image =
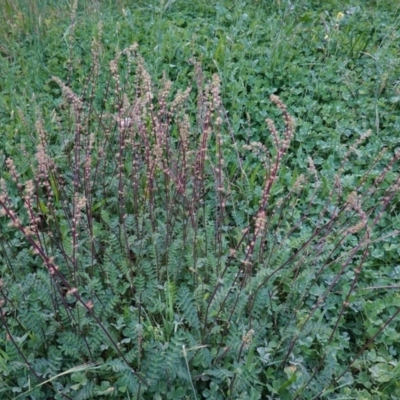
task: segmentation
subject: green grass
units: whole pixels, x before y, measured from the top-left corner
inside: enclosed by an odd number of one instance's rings
[[[4,0],[0,10],[0,159],[1,163],[0,272],[0,398],[237,399],[400,399],[399,372],[400,268],[398,264],[400,113],[400,6],[394,1],[295,1],[278,0],[226,1],[104,1],[84,0],[76,2]],[[175,95],[189,86],[193,89],[181,106],[170,108]],[[38,175],[39,153],[48,157],[43,176]],[[135,52],[117,54],[137,42],[143,63]],[[173,81],[171,92],[164,98],[165,80]],[[277,136],[267,127],[266,118],[276,123]],[[76,96],[72,104],[65,99],[69,87]],[[295,118],[295,133],[291,136],[289,114]],[[151,88],[142,83],[147,74],[152,78]],[[278,95],[288,109],[279,104],[271,95]],[[111,61],[116,60],[116,71],[110,72]],[[210,126],[210,138],[201,141]],[[286,134],[289,148],[281,141]]]

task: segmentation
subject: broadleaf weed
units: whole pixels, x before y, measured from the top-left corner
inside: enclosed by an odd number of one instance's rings
[[[52,116],[37,114],[32,165],[25,161],[32,157],[27,148],[7,155],[0,185],[2,260],[0,315],[5,334],[1,344],[1,367],[7,378],[0,382],[8,398],[18,390],[43,398],[91,398],[111,393],[114,397],[161,398],[169,395],[184,398],[318,398],[329,393],[342,394],[353,385],[360,371],[370,371],[375,382],[384,382],[383,369],[369,363],[375,347],[391,343],[387,351],[395,353],[396,332],[390,325],[397,323],[400,305],[395,298],[387,310],[384,303],[374,313],[366,292],[380,290],[385,286],[377,285],[374,258],[379,259],[380,247],[396,246],[395,216],[399,193],[398,162],[400,153],[385,149],[372,158],[368,169],[352,175],[353,166],[360,149],[372,140],[369,131],[324,159],[324,153],[307,159],[296,141],[294,119],[279,95],[269,96],[277,111],[267,111],[265,126],[271,137],[265,141],[237,138],[235,122],[224,108],[224,77],[206,73],[196,58],[187,61],[194,80],[191,87],[177,89],[166,73],[154,81],[136,44],[118,51],[104,68],[101,25],[92,46],[92,68],[83,81],[74,74],[79,59],[73,57],[75,2],[71,18],[66,75],[51,81],[63,94]],[[232,12],[221,5],[215,12],[226,25],[233,17],[237,36],[247,25],[241,6]],[[232,42],[220,35],[215,57],[217,69],[230,62]],[[368,43],[354,41],[349,51],[355,59]],[[284,48],[278,40],[273,55],[276,70]],[[297,165],[289,160],[294,147],[303,158]],[[163,18],[175,5],[169,2],[157,11]]]

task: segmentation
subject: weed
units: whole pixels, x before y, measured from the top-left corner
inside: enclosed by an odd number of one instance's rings
[[[5,398],[94,398],[109,395],[118,398],[320,398],[324,396],[356,396],[377,391],[383,399],[396,392],[399,300],[389,292],[397,289],[396,245],[399,180],[397,142],[384,134],[395,122],[380,109],[379,99],[391,78],[374,83],[374,119],[368,112],[371,103],[361,103],[356,81],[372,70],[356,70],[361,61],[375,65],[373,58],[361,59],[371,42],[360,42],[342,27],[353,14],[337,11],[328,15],[330,23],[338,23],[335,39],[340,45],[309,55],[311,88],[305,88],[295,55],[302,52],[295,42],[302,23],[321,34],[325,26],[316,27],[308,11],[299,16],[290,6],[278,15],[284,20],[296,16],[286,31],[282,26],[270,55],[272,74],[265,73],[256,53],[240,52],[245,42],[261,40],[267,32],[250,30],[253,7],[219,5],[213,10],[198,6],[207,16],[214,12],[221,31],[213,37],[214,51],[204,50],[202,63],[192,54],[179,66],[180,72],[170,65],[162,75],[158,69],[171,46],[158,36],[162,24],[169,19],[178,2],[168,2],[147,10],[158,26],[154,30],[157,45],[157,63],[146,63],[135,44],[119,50],[125,30],[118,27],[115,56],[108,55],[110,20],[96,26],[91,46],[92,65],[79,56],[79,3],[71,9],[63,68],[47,84],[47,95],[56,99],[52,113],[38,105],[34,111],[35,129],[30,129],[32,115],[19,109],[16,127],[30,135],[8,136],[3,151],[4,164],[0,195],[2,248],[0,317],[5,331],[0,344],[1,389]],[[344,105],[337,99],[341,90],[356,104],[345,118],[364,119],[375,131],[354,127],[346,129],[329,112],[344,113]],[[255,112],[255,104],[242,100],[255,90],[262,98],[263,109]],[[266,103],[262,83],[277,82]],[[123,24],[133,23],[133,9],[125,8]],[[387,145],[377,150],[377,126]],[[230,66],[236,56],[241,68],[239,76]],[[183,49],[170,59],[178,60],[189,55]],[[184,74],[194,77],[189,86],[183,86]],[[339,63],[345,76],[332,76]],[[297,105],[294,99],[303,94],[308,101]],[[343,57],[347,59],[324,66],[333,57]],[[18,51],[10,45],[6,53],[17,57]],[[313,121],[317,132],[305,132]],[[1,99],[11,109],[6,92]],[[293,38],[293,55],[287,37]],[[192,50],[199,39],[191,38]],[[280,99],[289,98],[290,108]]]

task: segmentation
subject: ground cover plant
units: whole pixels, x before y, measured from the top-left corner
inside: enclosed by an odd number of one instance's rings
[[[0,393],[2,398],[235,399],[390,399],[399,397],[399,256],[398,243],[399,173],[398,7],[391,2],[324,2],[323,7],[311,1],[193,2],[116,2],[76,1],[72,3],[5,1],[2,11],[1,35],[0,122],[2,129],[0,199],[0,309]]]

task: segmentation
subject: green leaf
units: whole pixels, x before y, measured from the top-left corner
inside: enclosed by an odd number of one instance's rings
[[[391,381],[394,377],[392,372],[393,368],[393,366],[392,366],[387,363],[378,363],[369,368],[369,370],[371,373],[371,377],[377,382],[383,383]]]

